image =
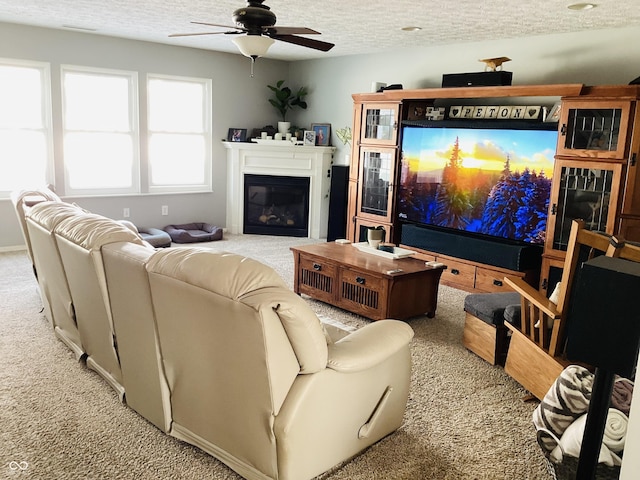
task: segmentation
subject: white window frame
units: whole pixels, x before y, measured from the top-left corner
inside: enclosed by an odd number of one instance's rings
[[[99,188],[71,188],[69,180],[68,164],[64,161],[65,195],[107,195],[140,193],[140,140],[139,115],[138,72],[130,71],[89,67],[73,65],[61,65],[60,69],[61,83],[62,113],[62,128],[63,132],[62,143],[64,152],[64,138],[67,133],[77,131],[66,129],[66,109],[65,79],[66,73],[79,74],[86,74],[100,76],[115,76],[127,78],[130,93],[128,105],[132,149],[131,187]]]
[[[54,156],[52,117],[51,76],[51,70],[50,63],[7,58],[0,58],[0,65],[11,67],[39,69],[41,73],[41,106],[43,125],[39,130],[44,134],[46,146],[46,156],[44,170],[44,183],[52,185],[55,183]],[[43,187],[42,181],[34,181],[29,185],[21,186],[26,189],[37,187]],[[0,197],[5,199],[10,197],[11,191],[0,191]]]
[[[206,78],[166,75],[162,74],[148,73],[146,81],[147,93],[147,143],[146,147],[147,155],[147,183],[149,193],[177,193],[212,192],[212,79]],[[204,183],[200,184],[176,185],[154,185],[152,182],[152,162],[150,156],[150,142],[151,138],[154,133],[185,133],[183,132],[159,131],[152,131],[150,125],[150,119],[151,99],[149,93],[149,85],[152,80],[164,80],[178,82],[195,83],[203,86],[203,105],[202,118],[203,131],[200,133],[203,137],[205,148],[204,171],[203,173]],[[179,167],[179,163],[175,165]]]

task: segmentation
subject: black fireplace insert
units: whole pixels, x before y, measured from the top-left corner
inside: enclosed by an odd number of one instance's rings
[[[244,174],[244,219],[243,232],[247,234],[256,234],[304,237],[308,237],[309,207],[309,191],[310,181],[309,177],[298,177]]]

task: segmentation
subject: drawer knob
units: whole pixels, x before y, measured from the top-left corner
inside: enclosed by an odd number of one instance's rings
[[[461,272],[457,269],[451,269],[451,274],[455,275],[459,275],[460,273]]]
[[[359,276],[355,279],[358,284],[363,285],[365,284],[365,278]]]
[[[503,282],[501,280],[495,279],[494,278],[493,283],[496,286],[503,286]]]
[[[322,267],[320,264],[314,263],[313,265],[313,269],[317,271],[321,271]]]

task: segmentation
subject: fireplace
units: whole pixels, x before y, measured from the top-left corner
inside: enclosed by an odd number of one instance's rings
[[[252,234],[275,235],[303,237],[308,237],[309,201],[309,193],[310,179],[306,177],[298,177],[244,174],[244,218],[243,229],[244,233]]]
[[[309,238],[319,239],[327,237],[332,155],[335,147],[324,147],[293,145],[288,142],[274,140],[265,144],[242,142],[222,142],[227,151],[227,205],[226,226],[228,233],[235,234],[255,232],[254,228],[265,227],[275,235],[303,235],[304,230]],[[263,207],[265,215],[277,215],[267,211],[274,203],[282,203],[281,196],[273,191],[261,190],[255,192],[254,200],[265,204],[260,206],[250,205],[259,210],[257,223],[252,219],[249,223],[255,224],[247,228],[246,218],[253,218],[254,212],[247,217],[244,210],[249,207],[245,203],[245,180],[247,176],[267,177],[271,182],[275,177],[291,182],[305,182],[292,186],[298,191],[304,184],[308,206],[301,223],[297,227],[263,224],[259,217],[263,215]],[[276,191],[280,190],[281,186],[275,185]],[[287,223],[286,213],[283,222]],[[286,204],[292,199],[287,197]]]

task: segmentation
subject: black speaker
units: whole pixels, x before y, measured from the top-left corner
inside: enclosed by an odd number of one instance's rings
[[[503,86],[512,84],[512,72],[504,71],[489,71],[487,72],[451,74],[444,74],[442,80],[442,88],[453,87],[484,86]]]
[[[331,170],[330,195],[327,237],[327,241],[333,241],[339,238],[345,238],[346,234],[348,193],[348,184],[349,166],[337,165],[332,165]]]
[[[579,361],[617,374],[627,378],[632,377],[637,363],[640,343],[640,322],[636,297],[640,291],[640,263],[604,256],[600,256],[582,264],[576,278],[568,314],[567,358],[572,361]]]

